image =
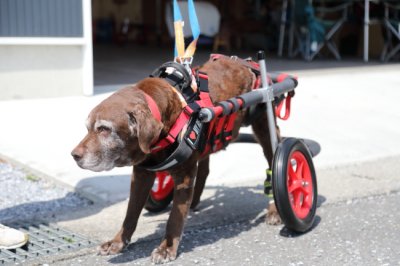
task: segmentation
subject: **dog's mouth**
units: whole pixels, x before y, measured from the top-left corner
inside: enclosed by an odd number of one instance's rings
[[[88,170],[90,170],[96,172],[108,171],[114,168],[114,165],[106,165],[102,164],[96,165],[82,165],[78,163],[78,166],[83,169]]]
[[[99,159],[95,160],[88,160],[84,158],[80,159],[82,160],[76,161],[76,162],[79,167],[86,170],[90,170],[95,172],[108,171],[112,169],[116,166],[118,166],[112,161],[107,161]]]
[[[116,161],[115,163],[115,167],[122,167],[127,166],[125,163]]]

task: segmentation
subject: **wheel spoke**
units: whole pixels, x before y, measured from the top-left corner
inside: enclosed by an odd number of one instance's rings
[[[299,211],[301,207],[301,201],[300,203],[301,197],[300,198],[301,193],[297,191],[293,193],[294,209],[298,211]]]
[[[294,191],[299,189],[303,189],[302,186],[302,181],[298,180],[292,180],[291,184],[289,186],[288,191],[289,193],[293,193]]]
[[[304,177],[304,172],[303,174],[304,168],[304,161],[302,160],[297,160],[298,166],[297,165],[296,175],[298,179],[302,180]]]
[[[309,195],[312,194],[312,185],[308,184],[306,186],[302,186],[302,190],[305,195]]]
[[[290,163],[288,167],[289,169],[288,174],[290,179],[292,180],[296,180],[297,179],[297,175],[293,168],[293,167]]]

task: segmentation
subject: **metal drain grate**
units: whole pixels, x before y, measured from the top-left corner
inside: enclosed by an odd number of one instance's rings
[[[48,255],[59,254],[60,252],[71,251],[95,245],[95,242],[89,240],[83,236],[60,228],[51,224],[43,223],[24,223],[20,222],[7,225],[9,226],[29,234],[29,240],[28,244],[20,248],[9,250],[0,249],[0,265],[11,263],[19,262]]]

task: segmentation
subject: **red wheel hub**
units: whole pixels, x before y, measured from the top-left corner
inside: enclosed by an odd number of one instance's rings
[[[168,172],[157,172],[156,174],[156,178],[153,185],[152,189],[150,192],[152,198],[159,201],[165,199],[173,189],[174,185],[173,180],[171,176]]]
[[[294,151],[289,159],[288,168],[287,184],[289,199],[291,203],[291,206],[296,216],[301,219],[305,218],[309,214],[314,199],[313,190],[313,185],[311,173],[308,163],[305,157],[302,153],[298,151]]]

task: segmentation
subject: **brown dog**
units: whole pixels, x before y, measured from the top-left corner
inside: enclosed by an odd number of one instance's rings
[[[168,156],[168,149],[152,154],[150,150],[152,144],[166,135],[182,110],[182,104],[178,95],[165,80],[158,78],[146,78],[137,84],[121,89],[106,99],[91,111],[87,120],[88,134],[71,153],[73,157],[81,168],[97,171],[109,170],[114,167],[129,166],[133,165],[129,203],[126,216],[121,229],[112,240],[104,243],[100,247],[100,254],[104,255],[120,253],[128,244],[137,225],[138,219],[149,194],[155,178],[155,173],[136,166],[145,161],[159,162]],[[173,206],[167,224],[165,236],[159,247],[152,252],[152,262],[157,263],[167,262],[176,259],[178,247],[181,237],[183,228],[190,206],[195,207],[199,202],[209,170],[209,156],[200,157],[200,152],[195,151],[186,162],[169,170],[174,180],[174,186]],[[245,66],[233,60],[222,58],[216,61],[210,60],[200,70],[208,74],[210,95],[213,102],[219,102],[244,93],[250,91],[255,81],[255,75]],[[262,147],[267,161],[271,166],[273,154],[271,147],[266,113],[264,111],[260,117],[253,122],[252,126],[254,133]],[[154,118],[146,100],[146,94],[150,96],[156,103],[161,114],[161,122]],[[267,220],[271,223],[276,223],[280,221],[273,202],[269,207]],[[237,116],[233,136],[237,136],[246,110],[242,110]]]

